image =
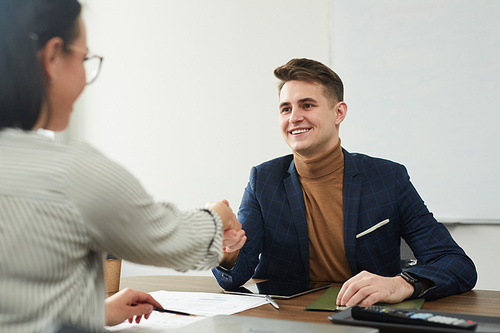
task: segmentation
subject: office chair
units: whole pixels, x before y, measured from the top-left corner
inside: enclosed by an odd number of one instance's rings
[[[404,239],[401,239],[401,263],[403,271],[404,271],[410,268],[420,265],[418,261],[415,257],[412,250],[411,249]]]

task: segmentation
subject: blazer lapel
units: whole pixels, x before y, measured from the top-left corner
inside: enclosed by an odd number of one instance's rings
[[[297,171],[296,171],[293,159],[288,170],[290,176],[284,179],[284,185],[292,216],[293,222],[294,222],[299,242],[299,246],[301,257],[303,261],[307,276],[309,277],[309,250],[308,229],[303,194]]]
[[[358,273],[358,270],[356,262],[356,243],[357,223],[360,200],[362,182],[362,178],[359,173],[356,163],[351,154],[350,154],[343,148],[344,160],[343,200],[344,216],[344,239],[346,256],[352,273],[354,275]]]

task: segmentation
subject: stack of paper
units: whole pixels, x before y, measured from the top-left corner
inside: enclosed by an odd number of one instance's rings
[[[156,291],[149,294],[154,298],[166,309],[189,313],[196,316],[183,316],[153,311],[148,320],[142,319],[139,324],[125,322],[119,325],[107,328],[108,331],[127,332],[165,332],[192,323],[208,316],[223,315],[230,315],[263,305],[268,303],[265,299],[260,297],[253,297],[227,294],[209,293],[181,292]]]

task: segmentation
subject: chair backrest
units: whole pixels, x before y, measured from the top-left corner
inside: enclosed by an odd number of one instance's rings
[[[413,252],[409,246],[405,241],[404,239],[401,239],[401,263],[403,271],[421,264],[418,261],[415,257]]]

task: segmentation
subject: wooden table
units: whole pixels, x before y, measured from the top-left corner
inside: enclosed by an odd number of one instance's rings
[[[200,276],[190,276],[177,275],[173,276],[143,276],[122,278],[120,284],[120,290],[126,287],[146,292],[150,292],[158,290],[176,291],[222,293],[223,292],[217,283],[214,277]],[[473,290],[460,295],[456,295],[433,301],[426,301],[421,309],[467,314],[491,316],[500,316],[500,291],[495,291]],[[275,299],[280,306],[279,311],[269,304],[238,313],[239,315],[309,322],[326,323],[331,323],[327,317],[333,312],[313,311],[304,310],[305,307],[314,301],[328,289],[324,289],[308,294],[287,300]],[[257,281],[251,280],[247,284],[255,283]],[[340,284],[334,284],[334,286],[340,286]]]

